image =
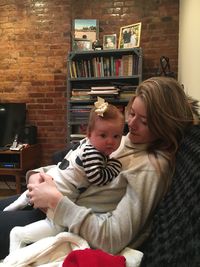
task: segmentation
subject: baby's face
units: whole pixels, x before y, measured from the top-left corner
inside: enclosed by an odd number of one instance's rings
[[[123,132],[123,127],[122,123],[116,121],[110,120],[97,120],[99,121],[95,123],[95,127],[94,128],[91,132],[89,136],[90,141],[95,148],[105,155],[109,155],[119,147],[121,140]]]

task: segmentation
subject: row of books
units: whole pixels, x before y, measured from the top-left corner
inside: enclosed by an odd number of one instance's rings
[[[102,57],[95,57],[88,59],[73,60],[69,62],[69,67],[70,77],[72,78],[87,77],[85,78],[94,77],[110,77],[117,76],[115,77],[124,76],[128,76],[137,75],[138,73],[138,69],[139,57],[135,54],[131,55],[122,55],[121,57],[117,57],[117,58],[113,56],[106,57],[100,56]]]
[[[90,111],[93,106],[94,105],[72,105],[69,110],[71,119],[71,121],[78,121],[82,120],[82,121],[86,120],[89,116]]]
[[[71,106],[69,110],[72,123],[73,122],[79,123],[78,126],[76,124],[72,126],[75,128],[78,127],[78,129],[74,129],[74,132],[84,134],[86,133],[86,127],[85,127],[87,123],[88,117],[89,119],[89,114],[91,110],[93,107],[93,105],[86,105],[82,104],[84,105],[71,105]],[[123,111],[124,113],[125,107],[122,105],[116,105],[122,113]]]

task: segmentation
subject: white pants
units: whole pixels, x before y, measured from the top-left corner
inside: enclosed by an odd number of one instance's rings
[[[21,226],[17,226],[12,229],[10,233],[10,252],[12,252],[16,250],[17,249],[24,247],[28,244],[30,244],[48,236],[54,236],[61,232],[62,232],[66,229],[62,227],[54,224],[52,220],[51,220],[47,218],[46,219],[35,222],[22,227]]]

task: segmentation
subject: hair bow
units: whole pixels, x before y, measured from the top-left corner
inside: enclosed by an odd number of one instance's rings
[[[103,117],[104,112],[107,110],[108,104],[103,98],[99,97],[97,97],[97,100],[94,104],[96,109],[95,110],[95,111],[97,114],[98,115],[102,117]]]

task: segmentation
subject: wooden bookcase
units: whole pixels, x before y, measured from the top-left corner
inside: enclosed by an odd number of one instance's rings
[[[117,88],[119,94],[104,94],[100,95],[109,102],[117,106],[123,113],[130,97],[134,94],[134,92],[137,86],[142,80],[142,48],[132,48],[128,49],[98,50],[90,51],[69,52],[67,63],[68,69],[67,92],[67,123],[68,127],[67,136],[67,143],[69,146],[71,142],[75,142],[84,137],[90,110],[97,98],[97,95],[91,95],[91,87],[104,87],[111,86]]]

